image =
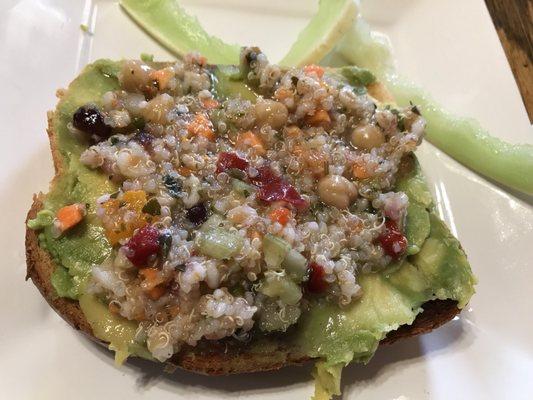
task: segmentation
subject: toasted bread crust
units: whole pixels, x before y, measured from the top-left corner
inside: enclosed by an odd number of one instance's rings
[[[246,346],[236,344],[232,342],[210,342],[198,347],[188,347],[173,357],[170,363],[184,369],[199,373],[211,375],[220,375],[275,370],[285,366],[304,363],[310,358],[286,346],[280,341],[273,338],[268,342],[269,352],[248,352]],[[46,300],[57,313],[75,329],[80,331],[93,340],[99,343],[104,343],[95,337],[91,328],[77,302],[66,298],[58,297],[51,283],[51,275],[55,268],[55,264],[49,254],[39,246],[38,234],[33,230],[27,228],[26,236],[27,279],[31,279]],[[429,332],[447,322],[460,312],[454,300],[436,300],[428,302],[423,305],[424,311],[418,315],[412,325],[405,325],[387,335],[379,344],[390,344],[401,339]],[[27,219],[35,218],[36,214],[42,207],[42,195],[34,196],[34,202],[28,214]]]
[[[267,352],[252,351],[245,345],[234,341],[202,342],[198,347],[187,347],[173,357],[169,364],[198,373],[210,375],[223,375],[275,370],[290,365],[301,364],[309,360],[309,357],[286,345],[278,337],[266,338]],[[107,344],[96,338],[78,303],[70,299],[59,297],[51,284],[51,276],[56,266],[49,253],[39,246],[38,234],[34,230],[26,228],[26,239],[27,279],[31,279],[51,307],[68,323],[91,339],[101,344]],[[398,340],[432,331],[450,320],[460,312],[456,301],[448,300],[436,300],[424,303],[423,310],[411,325],[405,325],[387,335],[379,344],[390,344]],[[62,172],[63,168],[61,155],[54,138],[53,112],[48,113],[48,133],[56,174],[52,183]],[[394,100],[383,85],[375,85],[373,92],[374,97],[386,102]],[[27,220],[35,217],[38,211],[42,209],[44,195],[34,195],[34,202],[27,216]]]

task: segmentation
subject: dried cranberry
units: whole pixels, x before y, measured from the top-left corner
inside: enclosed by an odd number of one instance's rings
[[[279,201],[284,201],[294,206],[300,210],[305,209],[308,205],[307,201],[303,199],[295,188],[291,185],[283,180],[279,180],[263,185],[257,193],[258,198],[268,203]]]
[[[136,232],[130,239],[126,245],[127,249],[126,256],[136,267],[146,266],[149,258],[153,255],[158,253],[160,249],[159,236],[159,232],[154,226],[147,225]]]
[[[195,225],[199,225],[203,223],[207,218],[207,210],[204,204],[200,202],[200,204],[194,206],[187,210],[186,215],[187,215],[187,219],[193,223]]]
[[[325,280],[325,272],[323,267],[315,262],[311,262],[309,265],[309,279],[307,282],[307,291],[311,293],[319,294],[324,292],[327,288],[328,284]]]
[[[234,169],[245,170],[248,166],[248,161],[239,157],[237,154],[228,152],[221,152],[219,155],[216,167],[216,172],[217,174],[225,171],[229,169]]]
[[[134,135],[133,140],[140,144],[141,145],[145,148],[146,148],[151,145],[152,142],[154,138],[152,135],[144,131],[140,131]]]
[[[73,127],[90,135],[94,135],[106,139],[112,135],[112,128],[104,122],[104,118],[100,111],[95,106],[87,105],[77,109],[73,116]]]
[[[399,229],[396,223],[391,219],[387,219],[385,223],[385,230],[377,239],[383,249],[385,253],[394,259],[397,259],[406,251],[408,243],[406,238],[403,234]]]
[[[281,178],[275,174],[273,170],[268,166],[262,166],[257,169],[258,173],[255,177],[249,177],[251,182],[255,185],[260,187],[270,183],[277,182],[281,180]]]

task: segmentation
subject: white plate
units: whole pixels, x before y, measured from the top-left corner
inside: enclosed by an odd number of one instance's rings
[[[0,6],[0,77],[3,87],[0,103],[1,160],[0,183],[2,265],[0,272],[0,399],[133,399],[150,397],[159,399],[196,398],[269,398],[273,399],[306,398],[313,392],[308,367],[284,369],[278,373],[212,378],[177,371],[173,376],[160,374],[160,368],[141,361],[129,362],[119,369],[114,366],[112,355],[74,332],[49,308],[31,283],[25,283],[24,227],[22,222],[34,192],[46,189],[53,172],[45,129],[47,111],[55,106],[54,90],[65,86],[86,62],[101,57],[133,57],[148,51],[163,59],[169,55],[124,16],[113,1],[30,0],[2,2]],[[531,198],[518,199],[471,173],[426,143],[418,152],[437,199],[441,214],[460,239],[479,279],[478,291],[461,317],[429,335],[404,341],[379,351],[368,366],[350,366],[344,373],[344,398],[385,399],[404,398],[411,399],[531,399],[533,394],[533,317],[530,285],[533,280],[533,207]],[[533,142],[532,130],[507,63],[482,0],[368,0],[362,8],[372,24],[391,35],[400,70],[429,89],[437,99],[453,111],[476,117],[496,135],[511,141]],[[316,1],[246,0],[219,1],[189,0],[182,2],[205,23],[209,31],[228,40],[260,45],[275,60],[280,58],[316,7]],[[84,34],[79,24],[87,23],[95,35]]]

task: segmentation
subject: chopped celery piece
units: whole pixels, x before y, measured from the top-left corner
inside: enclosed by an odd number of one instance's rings
[[[198,242],[199,251],[206,256],[218,259],[228,259],[239,252],[243,245],[243,238],[237,234],[229,232],[227,230],[220,228],[213,228],[199,233]]]
[[[214,228],[219,228],[224,225],[224,221],[225,221],[223,217],[217,214],[213,214],[201,225],[199,230],[202,232],[206,232],[213,229]]]
[[[283,261],[291,248],[290,244],[283,239],[275,236],[271,234],[266,234],[263,239],[263,248],[264,260],[268,268],[275,269],[280,267]]]
[[[301,282],[306,274],[307,268],[307,259],[301,254],[297,250],[291,249],[286,256],[282,263],[283,268],[291,278],[295,279],[297,282]]]
[[[298,303],[302,297],[302,293],[299,286],[285,274],[272,271],[267,271],[258,291],[269,297],[278,298],[284,303],[290,305],[294,305]]]
[[[207,58],[210,63],[217,64],[237,64],[239,60],[240,47],[236,45],[230,45],[215,37],[208,34],[203,28],[195,17],[188,15],[176,0],[121,0],[120,4],[129,16],[158,41],[178,57],[192,51],[197,51]]]
[[[247,197],[251,194],[256,191],[255,187],[244,182],[238,179],[233,178],[231,181],[233,190],[237,193],[245,197]]]
[[[511,188],[532,195],[533,193],[533,144],[511,144],[491,135],[475,120],[455,116],[444,110],[429,97],[421,89],[398,78],[387,76],[388,86],[398,103],[403,106],[408,106],[410,101],[417,105],[427,122],[426,133],[427,140],[446,153],[470,169]]]
[[[336,44],[351,27],[357,14],[357,8],[356,3],[352,0],[320,0],[318,10],[305,28],[300,33],[296,41],[291,47],[288,53],[278,64],[285,66],[303,66],[321,60]]]

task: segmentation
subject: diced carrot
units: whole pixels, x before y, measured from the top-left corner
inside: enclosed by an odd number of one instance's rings
[[[321,79],[324,73],[324,68],[321,67],[317,65],[308,65],[304,67],[304,72],[308,75],[315,73]]]
[[[356,164],[352,167],[352,173],[354,177],[354,178],[361,179],[365,179],[369,177],[369,175],[366,169],[360,165]]]
[[[111,245],[114,245],[121,241],[121,240],[126,239],[132,236],[135,230],[144,227],[148,223],[144,218],[139,218],[131,221],[126,224],[122,222],[118,224],[118,227],[114,229],[106,229],[105,233]]]
[[[144,268],[140,270],[139,269],[139,273],[144,279],[144,281],[146,285],[146,287],[150,289],[160,284],[165,281],[163,280],[161,276],[158,269],[154,268]]]
[[[199,56],[197,59],[198,65],[202,66],[206,64],[207,62],[207,58],[204,56]]]
[[[188,127],[188,133],[192,136],[200,136],[205,138],[211,141],[215,141],[215,134],[212,128],[212,124],[205,114],[201,113],[197,113],[195,117],[190,123]]]
[[[279,101],[281,101],[291,96],[292,94],[291,90],[284,88],[280,88],[276,90],[273,97]]]
[[[111,313],[115,314],[119,314],[120,309],[116,304],[112,302],[113,303],[109,303],[108,308]]]
[[[315,150],[310,150],[305,153],[303,158],[304,160],[306,169],[310,170],[315,178],[318,179],[325,176],[327,168],[327,158],[322,152]]]
[[[166,292],[166,288],[162,285],[159,285],[154,287],[145,293],[151,298],[149,299],[155,300],[153,301],[157,300],[163,296]]]
[[[287,137],[294,138],[301,137],[303,133],[301,129],[299,127],[292,125],[293,126],[288,126],[284,131],[284,132]]]
[[[172,68],[168,67],[160,70],[151,71],[149,76],[151,80],[157,81],[158,86],[160,90],[164,90],[167,86],[170,80],[174,75],[174,72]]]
[[[218,107],[219,106],[219,102],[216,100],[212,98],[208,98],[202,101],[202,103],[203,107],[207,109],[214,109]]]
[[[75,203],[61,208],[56,212],[56,217],[59,223],[59,228],[61,232],[63,232],[78,224],[83,218],[85,214],[85,205]]]
[[[251,131],[247,131],[240,134],[239,135],[236,142],[236,148],[241,150],[245,150],[251,147],[256,155],[264,156],[266,153],[263,143],[259,137]]]
[[[146,192],[139,190],[127,191],[122,195],[121,199],[110,199],[102,204],[106,214],[115,223],[105,226],[105,232],[110,244],[114,245],[121,240],[131,237],[136,229],[141,228],[148,223],[147,218],[149,217],[152,222],[158,218],[157,216],[148,216],[141,211],[147,202],[147,197]],[[127,223],[123,219],[125,210],[135,212],[135,218],[129,217]]]
[[[184,166],[180,166],[177,171],[180,175],[185,176],[187,177],[191,175],[192,172],[191,169],[188,168]]]
[[[122,200],[131,210],[136,211],[140,213],[145,204],[146,204],[147,198],[146,192],[142,190],[134,190],[130,191],[126,191],[123,196]]]
[[[284,226],[287,224],[291,217],[291,211],[288,209],[284,207],[279,207],[270,212],[269,217],[273,222],[277,222]]]
[[[330,117],[327,111],[323,110],[324,109],[319,109],[312,115],[308,115],[306,119],[306,122],[314,126],[316,126],[330,123],[331,121]]]
[[[375,174],[375,170],[377,166],[376,164],[370,163],[365,165],[360,163],[355,163],[352,167],[352,174],[354,178],[359,179],[366,179],[371,177]]]
[[[291,153],[296,156],[299,156],[303,154],[304,153],[304,149],[302,145],[296,144],[294,145],[293,145],[291,149]]]

